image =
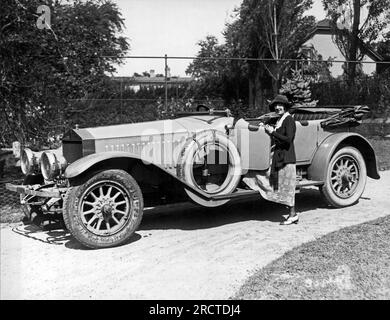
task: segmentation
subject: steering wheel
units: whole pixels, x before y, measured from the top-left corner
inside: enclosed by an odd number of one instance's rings
[[[199,105],[196,107],[196,111],[198,112],[201,111],[208,111],[211,109],[205,105],[201,105],[203,104]]]

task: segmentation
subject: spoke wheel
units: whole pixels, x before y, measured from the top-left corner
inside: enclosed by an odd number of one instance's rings
[[[85,191],[80,202],[79,209],[81,219],[85,227],[94,234],[101,235],[106,235],[113,234],[121,230],[126,224],[126,222],[129,217],[131,201],[125,189],[119,184],[109,181],[104,181],[102,182],[98,182]]]
[[[366,167],[364,159],[359,150],[353,147],[344,147],[336,152],[330,160],[327,171],[327,177],[325,183],[320,190],[326,202],[332,206],[337,207],[343,207],[351,205],[357,202],[364,191],[367,178]]]
[[[143,201],[141,190],[133,177],[123,170],[105,170],[90,176],[68,190],[64,200],[64,207],[63,214],[65,225],[73,236],[81,243],[91,248],[99,248],[110,247],[124,244],[134,233],[138,227],[142,219]]]
[[[349,155],[342,155],[335,160],[333,167],[331,171],[331,186],[334,193],[339,197],[345,199],[350,197],[355,192],[359,182],[360,167],[358,161],[353,157]]]

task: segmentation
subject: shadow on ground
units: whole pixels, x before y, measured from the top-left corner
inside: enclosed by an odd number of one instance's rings
[[[269,202],[257,197],[253,197],[245,201],[240,201],[216,208],[205,208],[189,204],[183,204],[178,207],[166,208],[154,208],[145,211],[143,219],[138,230],[142,231],[153,230],[164,230],[173,229],[188,230],[207,229],[248,220],[261,221],[270,221],[278,224],[283,218],[283,215],[288,215],[288,210],[285,206],[275,203]],[[53,245],[65,245],[66,248],[77,250],[91,250],[79,243],[66,229],[62,221],[53,221],[46,225],[42,226],[26,223],[20,226],[14,227],[13,231],[19,234],[32,239],[38,241]],[[298,212],[303,212],[313,210],[319,208],[327,208],[326,202],[325,204],[317,190],[306,190],[296,195],[296,207]],[[135,233],[124,245],[133,243],[142,239],[141,234]]]
[[[162,212],[157,208],[149,211],[145,213],[141,224],[139,230],[171,229],[190,230],[213,228],[224,225],[238,222],[251,220],[260,221],[269,221],[277,223],[283,220],[283,216],[288,214],[288,210],[286,206],[264,200],[264,199],[253,197],[246,201],[242,201],[228,204],[224,206],[216,208],[188,207]],[[313,210],[319,208],[327,208],[327,204],[322,199],[317,190],[306,190],[296,195],[296,207],[298,212],[303,212]]]
[[[26,222],[22,225],[11,228],[13,232],[31,239],[37,241],[51,245],[65,245],[68,249],[83,250],[93,250],[85,246],[76,240],[69,232],[65,227],[62,221],[57,221],[43,226],[39,226],[35,224]],[[121,245],[129,244],[133,242],[138,241],[141,237],[137,232],[125,243]]]

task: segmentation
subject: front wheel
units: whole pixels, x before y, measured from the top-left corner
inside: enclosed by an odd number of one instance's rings
[[[98,173],[88,179],[82,184],[72,187],[68,190],[64,200],[64,207],[63,214],[65,225],[73,236],[80,242],[90,248],[98,248],[111,247],[123,244],[132,236],[138,227],[142,219],[143,211],[143,199],[141,190],[133,177],[123,170],[106,170]]]
[[[367,179],[366,165],[364,159],[359,151],[353,147],[344,147],[336,152],[331,159],[327,169],[327,174],[325,183],[320,190],[326,202],[332,206],[337,207],[342,207],[349,206],[357,202],[364,191]]]

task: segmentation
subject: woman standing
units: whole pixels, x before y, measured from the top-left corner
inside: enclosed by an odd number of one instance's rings
[[[276,113],[279,117],[275,127],[269,125],[265,125],[265,131],[270,135],[271,139],[270,169],[264,174],[255,174],[255,187],[251,178],[243,179],[251,188],[258,190],[264,199],[286,205],[289,209],[289,215],[287,219],[280,224],[285,225],[289,225],[294,223],[298,223],[299,217],[295,210],[296,169],[296,159],[294,143],[296,128],[295,122],[289,112],[291,106],[286,96],[282,95],[277,95],[271,103],[269,107],[271,111]]]

